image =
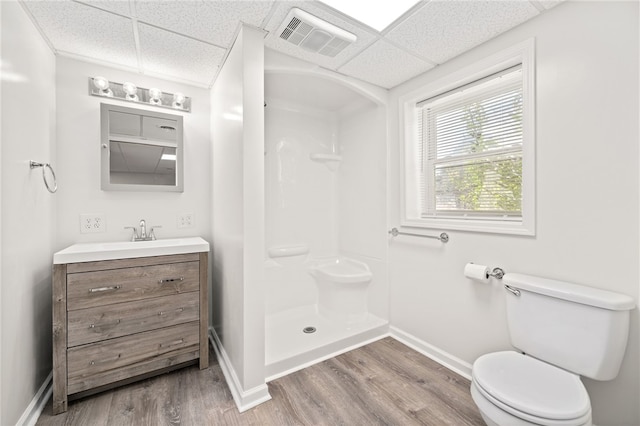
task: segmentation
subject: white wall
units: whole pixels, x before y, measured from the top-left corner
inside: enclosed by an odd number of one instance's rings
[[[16,423],[51,370],[51,267],[55,233],[57,194],[50,194],[44,186],[40,169],[29,170],[29,160],[51,163],[56,171],[60,169],[56,157],[55,126],[55,59],[51,51],[18,3],[2,1],[0,5],[2,73],[0,84],[1,89],[1,199],[1,245],[0,334],[0,424],[7,425]]]
[[[58,250],[76,242],[103,241],[125,241],[131,237],[131,230],[125,230],[124,226],[138,226],[140,219],[145,219],[148,226],[157,225],[163,226],[155,232],[158,238],[201,236],[206,239],[210,234],[211,199],[210,134],[210,107],[208,90],[63,57],[58,56],[56,62],[57,117],[58,163],[57,171],[59,186],[59,210],[56,245]],[[184,193],[102,191],[100,180],[101,149],[100,130],[100,102],[144,109],[183,116],[184,132]],[[187,113],[88,95],[88,77],[100,75],[112,81],[119,82],[131,81],[140,87],[158,87],[164,91],[172,93],[179,91],[192,98],[192,113]],[[106,216],[106,233],[80,234],[79,215],[85,213],[100,213]],[[191,228],[177,228],[177,217],[185,213],[193,214],[195,225]]]
[[[264,376],[265,355],[264,338],[264,292],[262,279],[264,271],[264,91],[263,34],[255,29],[243,26],[216,81],[211,95],[213,150],[213,287],[212,298],[213,326],[225,352],[237,382],[228,384],[237,388],[234,397],[239,407],[243,409],[268,397]]]
[[[392,90],[390,122],[390,203],[391,227],[399,223],[400,194],[398,140],[398,97],[487,56],[532,37],[536,39],[537,97],[537,233],[535,237],[525,237],[456,232],[450,232],[451,241],[445,245],[436,241],[397,237],[390,245],[391,322],[394,327],[460,360],[468,367],[480,354],[510,348],[504,310],[504,293],[499,282],[480,284],[464,278],[461,271],[467,262],[500,266],[509,271],[538,275],[626,293],[638,300],[639,264],[638,85],[638,2],[567,2],[415,79]],[[592,401],[594,423],[601,425],[640,425],[639,400],[639,318],[637,309],[631,313],[630,341],[618,379],[608,382],[584,380]]]

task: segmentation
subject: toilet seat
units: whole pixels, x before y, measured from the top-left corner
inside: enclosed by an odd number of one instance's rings
[[[474,384],[481,395],[498,407],[514,416],[541,425],[584,424],[590,420],[591,410],[589,398],[584,386],[577,375],[525,355],[512,351],[486,354],[477,359],[473,366],[472,377]]]

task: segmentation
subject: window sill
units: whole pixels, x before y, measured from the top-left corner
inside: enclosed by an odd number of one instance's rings
[[[431,219],[405,219],[401,221],[401,227],[410,228],[414,228],[431,229],[441,231],[459,231],[513,235],[530,236],[535,236],[535,228],[531,225],[527,225],[522,221],[479,220],[477,219],[457,219],[433,218]]]

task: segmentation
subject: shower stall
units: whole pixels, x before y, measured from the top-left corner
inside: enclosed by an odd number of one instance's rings
[[[386,114],[384,105],[337,75],[280,69],[265,73],[265,283],[265,374],[268,381],[381,336],[387,331],[386,269],[383,261],[386,248],[385,217],[386,175]]]
[[[388,332],[387,234],[386,201],[387,171],[386,90],[264,48],[264,33],[243,25],[212,89],[212,254],[211,259],[210,336],[218,361],[240,412],[270,399],[267,381],[381,337]]]

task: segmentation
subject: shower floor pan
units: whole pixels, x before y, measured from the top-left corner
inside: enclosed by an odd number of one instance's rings
[[[369,313],[364,321],[353,324],[347,324],[327,318],[318,314],[316,305],[307,305],[272,314],[266,316],[265,331],[265,373],[267,382],[304,368],[316,363],[364,345],[384,337],[388,331],[388,322]],[[314,332],[304,331],[308,327],[316,328]]]

